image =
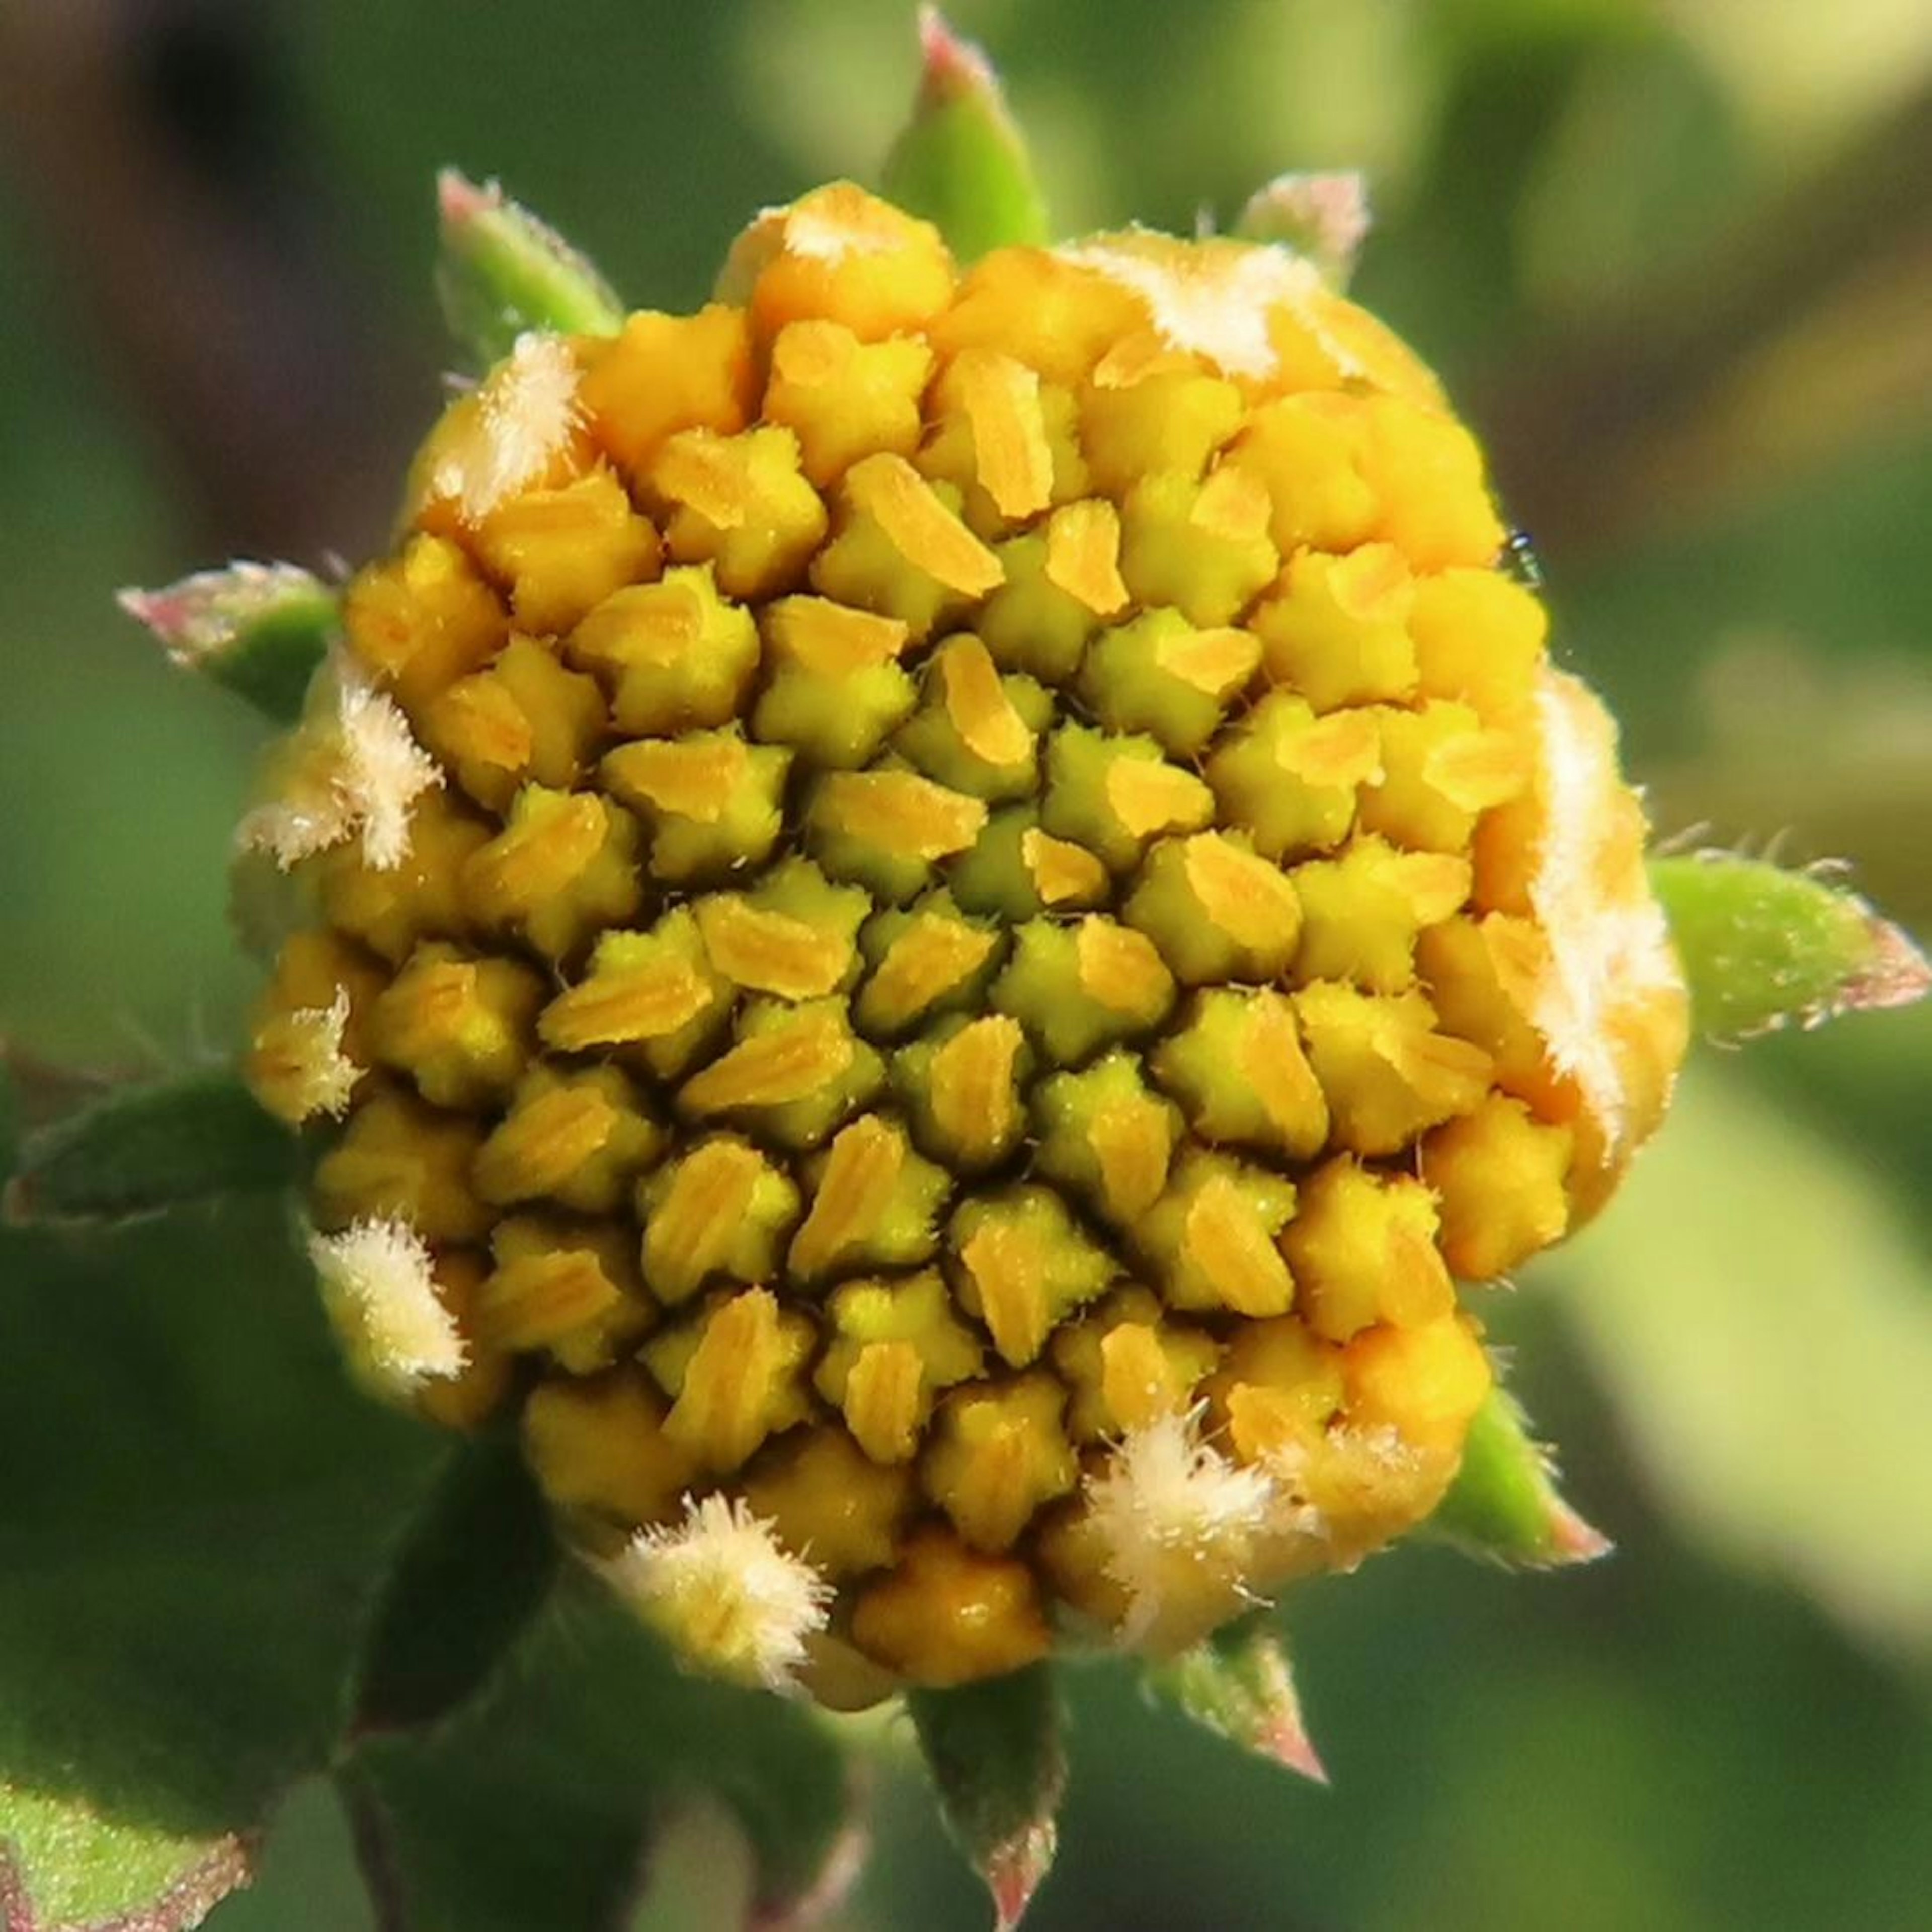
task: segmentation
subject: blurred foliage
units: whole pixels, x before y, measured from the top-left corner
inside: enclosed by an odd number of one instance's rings
[[[1906,924],[1932,922],[1932,579],[1922,560],[1932,482],[1932,253],[1922,187],[1932,144],[1932,21],[1913,0],[1768,8],[1754,0],[1210,0],[1183,9],[1143,0],[962,1],[956,22],[996,52],[1062,225],[1230,218],[1257,182],[1287,166],[1367,167],[1381,218],[1355,286],[1437,362],[1494,443],[1499,482],[1549,572],[1561,650],[1612,697],[1660,826],[1850,860],[1858,884]],[[1700,1070],[1679,1118],[1603,1225],[1495,1315],[1540,1426],[1568,1448],[1569,1494],[1624,1547],[1588,1571],[1513,1579],[1417,1550],[1290,1602],[1303,1693],[1336,1790],[1304,1790],[1142,1702],[1121,1671],[1077,1672],[1070,1801],[1039,1927],[1490,1928],[1895,1928],[1922,1922],[1932,1880],[1932,1465],[1924,1420],[1932,1344],[1932,1012],[1783,1039]],[[169,1761],[187,1798],[141,1855],[188,1858],[239,1789],[302,1780],[340,1748],[337,1684],[370,1616],[376,1564],[435,1469],[430,1445],[347,1390],[272,1215],[252,1209],[68,1244],[0,1235],[0,1739],[56,1797]],[[24,162],[0,180],[0,1015],[13,1038],[90,1064],[182,1071],[230,1036],[250,977],[224,929],[223,859],[260,732],[240,704],[172,674],[111,605],[113,586],[174,577],[224,539],[211,469],[182,460],[110,312],[81,298],[86,236],[60,236]],[[267,36],[279,139],[328,200],[343,245],[335,300],[418,373],[416,407],[349,426],[394,472],[437,404],[431,181],[443,164],[496,176],[586,248],[632,299],[691,304],[746,214],[828,174],[874,170],[904,110],[915,59],[903,0],[591,0],[209,4]],[[346,1823],[326,1786],[297,1783],[250,1892],[218,1909],[222,1932],[364,1924]],[[850,1923],[974,1927],[985,1908],[910,1774],[882,1782],[878,1858]],[[694,1898],[749,1895],[727,1816],[684,1811],[639,1926],[692,1925]],[[125,1763],[85,1763],[60,1696],[78,1682],[122,1718]],[[303,563],[367,547],[387,506],[355,528],[316,520]],[[213,1712],[254,1738],[248,1762],[197,1758]],[[219,88],[175,103],[190,122],[224,111]]]

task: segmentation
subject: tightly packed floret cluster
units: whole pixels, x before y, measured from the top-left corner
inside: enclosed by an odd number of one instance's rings
[[[1594,1211],[1660,1110],[1684,1040],[1682,990],[1640,866],[1644,825],[1595,700],[1546,662],[1543,612],[1508,571],[1478,448],[1410,352],[1283,250],[1127,232],[1054,250],[1004,248],[962,275],[932,229],[842,185],[760,218],[698,314],[638,314],[609,339],[535,334],[443,417],[417,461],[398,548],[350,585],[344,639],[242,834],[311,889],[259,1013],[249,1066],[262,1101],[316,1136],[312,1244],[330,1307],[365,1374],[457,1426],[514,1414],[539,1480],[581,1544],[700,1661],[844,1702],[1012,1670],[1076,1630],[1160,1651],[1186,1643],[1297,1573],[1348,1564],[1427,1516],[1450,1480],[1491,1371],[1456,1285],[1498,1278]]]

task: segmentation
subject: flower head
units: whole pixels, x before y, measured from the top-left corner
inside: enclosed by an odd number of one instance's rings
[[[1685,1038],[1683,991],[1639,863],[1643,823],[1596,701],[1546,663],[1542,610],[1508,572],[1478,450],[1417,358],[1298,256],[1269,244],[1129,234],[994,251],[962,274],[933,229],[844,184],[760,216],[730,255],[717,301],[692,315],[638,313],[610,335],[529,335],[429,436],[395,548],[349,587],[344,645],[244,832],[314,886],[315,920],[286,949],[257,1023],[253,1077],[284,1118],[328,1120],[312,1188],[325,1288],[353,1348],[402,1391],[469,1361],[461,1417],[518,1404],[532,1466],[573,1529],[694,1659],[746,1682],[944,1685],[1016,1669],[1074,1624],[1133,1646],[1171,1649],[1310,1569],[1348,1566],[1428,1516],[1450,1480],[1491,1374],[1460,1288],[1511,1268],[1594,1212],[1658,1116]]]

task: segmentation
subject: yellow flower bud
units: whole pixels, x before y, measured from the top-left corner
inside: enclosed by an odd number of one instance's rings
[[[428,437],[393,555],[361,572],[344,599],[345,644],[269,770],[245,838],[320,886],[256,1015],[248,1067],[263,1102],[321,1141],[310,1203],[327,1300],[365,1378],[458,1426],[514,1407],[530,1464],[573,1536],[692,1660],[748,1683],[802,1683],[840,1704],[1015,1670],[1074,1625],[1157,1653],[1189,1644],[1294,1576],[1354,1562],[1424,1519],[1451,1480],[1491,1370],[1458,1288],[1511,1270],[1595,1210],[1660,1115],[1685,1039],[1684,991],[1640,866],[1644,824],[1596,700],[1546,662],[1543,611],[1509,577],[1478,449],[1415,358],[1300,258],[1270,244],[1130,234],[993,250],[962,275],[931,226],[843,184],[759,218],[696,315],[635,314],[610,338],[530,334]]]

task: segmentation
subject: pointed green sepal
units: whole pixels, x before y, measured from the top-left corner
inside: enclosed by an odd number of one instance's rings
[[[194,1073],[156,1084],[116,1089],[73,1114],[24,1136],[1,1203],[5,1220],[17,1225],[73,1220],[114,1220],[186,1204],[286,1186],[297,1175],[297,1148],[289,1132],[263,1111],[235,1075],[225,1070]]]
[[[453,169],[445,169],[438,177],[440,233],[435,284],[447,326],[456,343],[479,368],[487,368],[509,353],[520,334],[532,329],[582,334],[614,334],[622,326],[625,305],[592,262],[541,220],[506,196],[494,181],[478,185]]]
[[[1717,851],[1655,858],[1648,868],[1691,989],[1695,1022],[1707,1035],[1732,1041],[1779,1028],[1792,1020],[1808,1028],[1846,1012],[1907,1006],[1932,989],[1932,968],[1914,941],[1859,897],[1815,869],[1789,871],[1769,862]]]
[[[292,724],[299,718],[310,679],[339,629],[339,599],[336,591],[304,568],[284,563],[237,562],[222,568],[197,572],[159,590],[124,589],[116,593],[122,609],[151,631],[173,665],[206,675],[236,693],[274,723]]]
[[[1610,1552],[1612,1544],[1564,1501],[1556,1486],[1554,1464],[1549,1449],[1534,1439],[1520,1404],[1498,1387],[1493,1389],[1470,1426],[1458,1475],[1426,1526],[1428,1533],[1467,1552],[1512,1567],[1547,1568],[1592,1561]]]
[[[880,181],[884,194],[898,206],[936,224],[956,256],[966,263],[1003,244],[1043,244],[1049,238],[1048,216],[1027,143],[1007,109],[996,74],[982,50],[958,37],[936,8],[928,5],[920,11],[922,73],[910,120],[886,157]]]
[[[1144,1688],[1157,1702],[1170,1704],[1214,1733],[1303,1778],[1326,1785],[1329,1778],[1306,1729],[1286,1646],[1264,1612],[1225,1627],[1190,1651],[1148,1666],[1142,1676]]]
[[[1056,1813],[1066,1780],[1060,1699],[1051,1666],[1042,1663],[1004,1677],[953,1689],[909,1692],[906,1701],[948,1828],[993,1896],[998,1932],[1017,1927],[1052,1864],[1056,1844]]]
[[[1340,291],[1346,290],[1372,224],[1365,177],[1356,172],[1291,172],[1278,176],[1250,196],[1237,221],[1234,232],[1241,238],[1282,244],[1310,261],[1329,285]]]

